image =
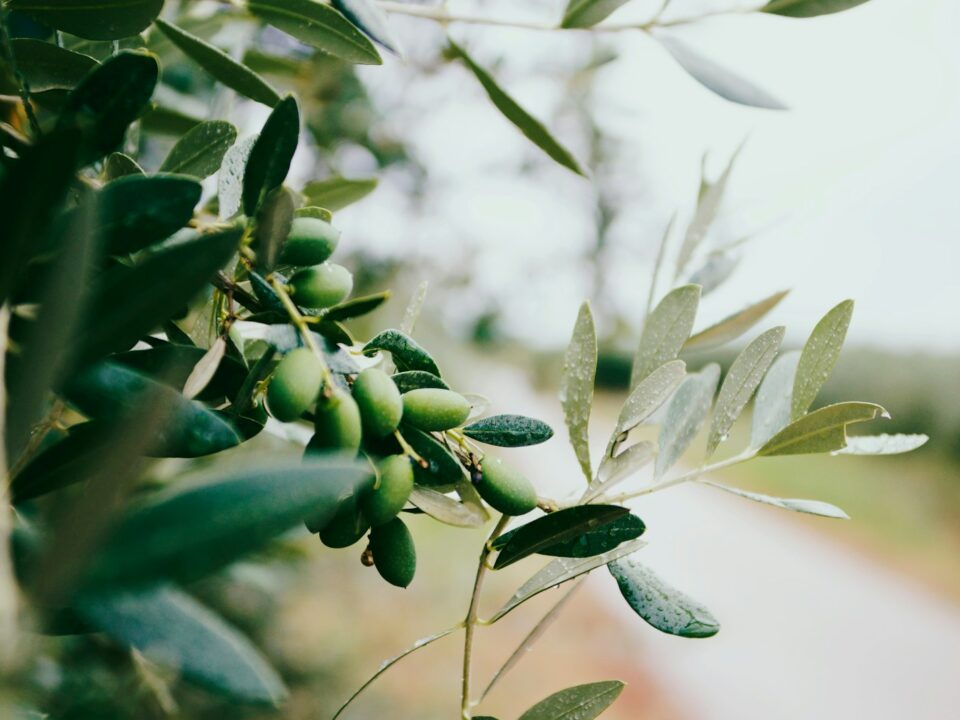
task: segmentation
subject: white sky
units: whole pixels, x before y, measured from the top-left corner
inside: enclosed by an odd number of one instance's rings
[[[611,183],[626,209],[612,230],[615,247],[607,290],[616,305],[639,320],[660,232],[674,210],[689,218],[699,180],[701,157],[708,152],[707,174],[716,176],[735,147],[749,135],[710,242],[725,243],[750,234],[754,237],[733,279],[704,302],[703,323],[781,288],[794,289],[769,322],[786,324],[798,342],[822,313],[845,296],[857,299],[852,340],[900,349],[960,350],[960,331],[954,316],[960,306],[960,183],[956,182],[960,147],[960,3],[955,0],[874,0],[852,11],[809,21],[748,14],[718,17],[670,31],[704,55],[750,79],[791,106],[786,112],[745,109],[717,98],[691,81],[651,37],[634,32],[600,36],[599,43],[621,55],[597,75],[595,112],[606,133],[619,142]],[[417,69],[417,58],[430,56],[442,38],[432,22],[395,18],[409,60],[363,70],[362,76],[384,107],[394,108],[385,122],[410,139],[431,177],[420,214],[411,213],[403,188],[388,182],[370,199],[338,217],[346,242],[352,237],[386,255],[418,248],[427,274],[471,275],[472,290],[455,296],[460,305],[478,309],[495,297],[510,302],[508,329],[545,346],[565,343],[580,300],[589,290],[590,269],[579,259],[592,241],[592,185],[547,160],[492,108],[473,77],[456,65],[429,76]],[[579,157],[587,155],[578,126],[569,112],[555,113],[567,92],[560,79],[589,56],[592,37],[582,33],[547,33],[456,24],[451,32]],[[450,10],[549,20],[560,16],[565,1],[516,3],[451,0]],[[700,8],[729,7],[737,2],[673,0],[671,15],[696,14]],[[635,0],[610,18],[616,22],[645,18],[658,3]],[[366,157],[340,157],[342,170],[359,174],[370,169]],[[523,164],[535,168],[530,175],[519,174]]]

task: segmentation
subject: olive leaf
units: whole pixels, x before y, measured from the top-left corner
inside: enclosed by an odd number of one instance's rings
[[[649,374],[634,387],[621,409],[611,440],[612,445],[624,434],[632,430],[645,420],[666,401],[683,380],[686,373],[686,364],[680,360],[670,360]]]
[[[628,557],[611,562],[608,567],[617,582],[623,596],[632,609],[651,626],[665,633],[690,638],[704,638],[714,636],[720,629],[719,623],[703,605],[666,583],[656,574],[633,558]]]
[[[257,267],[268,272],[275,266],[283,244],[290,233],[294,217],[295,201],[292,192],[283,185],[265,195],[257,212],[254,239],[254,247],[257,257]]]
[[[590,304],[585,302],[581,305],[570,342],[564,356],[559,395],[571,444],[588,483],[592,480],[592,467],[589,444],[589,423],[593,400],[594,386],[598,356],[596,332]]]
[[[705,296],[718,288],[730,278],[742,259],[742,254],[729,248],[723,248],[716,250],[710,251],[698,269],[692,272],[690,276],[690,283],[700,285],[702,289],[702,296]]]
[[[50,90],[72,90],[98,63],[94,58],[44,41],[27,38],[16,38],[10,41],[18,69],[28,82],[31,92],[42,92]]]
[[[697,373],[689,375],[678,388],[667,407],[659,438],[659,452],[655,465],[655,477],[660,478],[668,471],[693,441],[705,421],[710,409],[721,371],[717,364],[711,363]]]
[[[449,386],[439,377],[431,373],[423,371],[405,371],[392,375],[393,380],[401,394],[417,389],[428,388],[449,389]]]
[[[549,556],[578,558],[595,556],[608,552],[623,543],[640,537],[645,530],[645,525],[640,518],[632,514],[624,514],[612,520],[587,529],[563,540],[558,541],[536,550],[536,554]],[[532,524],[545,520],[542,519],[503,534],[493,543],[493,547],[507,549],[515,547],[517,534],[523,532],[529,533],[528,537],[534,538]],[[551,517],[559,513],[568,513],[579,508],[571,508],[546,517]],[[538,532],[549,532],[545,529],[538,528]],[[581,507],[604,507],[585,505]]]
[[[597,476],[590,486],[582,501],[588,502],[608,491],[621,482],[634,474],[652,461],[656,456],[656,446],[653,442],[643,441],[632,445],[618,454],[612,456],[608,455],[604,457],[597,472]]]
[[[147,28],[158,17],[163,5],[163,0],[97,0],[91,3],[78,3],[74,0],[9,0],[8,7],[31,15],[50,27],[84,38],[94,40],[116,40],[136,35]]]
[[[847,438],[847,446],[838,452],[839,454],[860,455],[889,455],[910,452],[926,444],[930,438],[923,434],[898,434],[894,435],[882,434],[873,436],[856,436]]]
[[[497,109],[529,139],[555,161],[578,175],[585,176],[586,174],[572,154],[555,140],[542,123],[532,116],[501,88],[490,74],[474,62],[464,49],[451,40],[449,46],[452,55],[461,59],[478,80]]]
[[[570,687],[553,694],[536,704],[521,715],[519,720],[592,720],[597,717],[615,701],[622,691],[625,683],[618,681],[603,681]]]
[[[371,356],[380,351],[390,352],[398,371],[418,370],[427,372],[439,377],[441,376],[440,370],[432,356],[410,336],[400,330],[390,329],[380,333],[364,345],[363,354]]]
[[[286,177],[299,141],[300,117],[296,99],[292,96],[287,96],[275,106],[250,150],[245,164],[243,176],[243,210],[249,216],[253,216],[266,196],[281,185]]]
[[[631,374],[631,388],[635,387],[655,370],[676,357],[692,330],[700,299],[700,287],[695,285],[686,285],[674,289],[662,299],[646,319],[639,344],[634,356]]]
[[[890,417],[884,409],[876,404],[861,402],[845,402],[826,406],[810,413],[793,422],[775,435],[758,450],[757,455],[764,456],[833,452],[841,450],[847,446],[846,429],[848,425],[872,420],[878,417]]]
[[[854,305],[853,300],[845,300],[833,308],[818,322],[804,346],[797,367],[792,394],[791,419],[796,420],[803,416],[811,406],[836,365],[852,316]]]
[[[800,350],[785,353],[776,359],[760,386],[756,397],[753,412],[750,447],[758,448],[790,423],[791,415],[792,392],[798,363],[800,358]]]
[[[227,349],[227,344],[223,337],[218,337],[207,351],[196,364],[191,371],[184,384],[182,393],[185,398],[192,399],[198,395],[208,386],[215,376],[224,357]]]
[[[131,175],[143,175],[144,171],[137,162],[127,155],[119,152],[114,152],[109,155],[104,162],[103,177],[107,182]]]
[[[771,0],[759,10],[763,12],[798,18],[807,18],[840,12],[864,4],[868,0]]]
[[[373,0],[332,0],[332,5],[370,38],[392,52],[401,54],[399,42],[392,30],[388,16]]]
[[[304,186],[302,193],[309,203],[335,212],[364,198],[376,189],[378,182],[377,178],[357,179],[351,179],[340,177],[333,177],[322,180],[312,181]]]
[[[433,518],[445,524],[456,527],[473,528],[483,527],[489,520],[489,515],[481,504],[469,504],[458,501],[429,487],[415,485],[412,491],[409,500],[411,504]]]
[[[232,124],[222,121],[206,121],[193,128],[180,138],[168,154],[160,167],[160,172],[179,173],[203,179],[218,171],[226,153],[235,143],[237,136],[237,130]]]
[[[570,0],[565,10],[561,23],[562,28],[585,28],[593,26],[606,18],[629,0]]]
[[[407,425],[402,425],[401,434],[410,445],[427,463],[429,467],[425,468],[414,462],[414,474],[416,483],[428,486],[439,487],[452,486],[461,482],[464,477],[464,471],[455,456],[431,435]]]
[[[217,191],[219,206],[219,218],[228,219],[238,214],[242,209],[243,187],[243,180],[247,161],[258,136],[254,135],[234,144],[224,155],[219,173]]]
[[[386,291],[375,294],[354,298],[335,306],[331,307],[324,312],[323,318],[330,321],[341,321],[363,316],[377,309],[390,298],[390,291]]]
[[[463,434],[477,441],[496,446],[507,447],[516,447],[536,445],[548,441],[553,435],[553,430],[545,423],[537,419],[519,415],[498,415],[479,420],[463,428]]]
[[[683,349],[701,351],[716,348],[741,336],[767,315],[790,291],[780,291],[725,318],[703,330],[692,335],[686,342]]]
[[[814,500],[782,498],[774,497],[758,493],[751,492],[709,481],[703,480],[702,483],[735,495],[757,502],[797,512],[835,519],[849,519],[848,515],[840,508],[825,502]]]
[[[176,342],[165,343],[148,349],[138,349],[111,355],[110,361],[149,376],[153,379],[178,389],[186,387],[196,367],[203,363],[208,351],[198,346],[179,344],[183,339],[178,337]],[[216,371],[197,396],[201,400],[217,401],[223,398],[232,398],[241,387],[248,371],[241,361],[226,352],[216,365]]]

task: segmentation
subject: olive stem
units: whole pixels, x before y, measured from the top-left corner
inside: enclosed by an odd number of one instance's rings
[[[332,375],[323,353],[317,344],[302,314],[293,302],[285,285],[278,280],[275,276],[271,275],[269,279],[270,286],[274,289],[295,326],[303,339],[305,344],[313,353],[320,363],[324,382],[323,395],[328,398],[332,391]]]
[[[488,569],[487,560],[492,550],[492,543],[502,532],[511,518],[506,515],[502,515],[491,533],[485,542],[481,551],[469,606],[464,622],[465,634],[462,674],[461,709],[462,720],[470,720],[472,713],[470,697],[472,652],[474,631],[478,622],[479,601],[483,583]]]
[[[429,469],[429,462],[424,459],[406,440],[398,430],[394,430],[393,434],[398,443],[399,443],[405,454],[411,458],[420,465],[421,468],[425,469]]]

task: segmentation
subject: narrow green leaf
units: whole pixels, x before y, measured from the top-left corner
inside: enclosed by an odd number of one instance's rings
[[[286,690],[281,679],[248,638],[185,592],[171,587],[162,587],[134,593],[83,597],[74,604],[81,618],[120,644],[138,649],[149,658],[178,672],[184,677],[213,691],[242,702],[276,704],[286,696]]]
[[[246,160],[243,178],[243,211],[249,216],[253,216],[260,204],[267,195],[282,184],[287,174],[299,141],[300,119],[298,107],[295,99],[291,96],[287,96],[276,105],[252,147]]]
[[[218,81],[246,97],[273,108],[281,99],[280,95],[264,80],[254,72],[215,46],[162,19],[157,19],[155,23],[157,28],[178,48],[187,56],[199,65]]]
[[[110,361],[132,369],[177,389],[185,387],[189,378],[198,364],[202,363],[207,351],[202,348],[190,345],[175,344],[171,342],[147,349],[139,349],[112,355]],[[245,366],[236,358],[226,354],[217,365],[216,372],[198,397],[203,400],[218,401],[224,398],[233,398],[243,384],[247,373]]]
[[[295,202],[292,192],[283,185],[266,194],[257,212],[254,239],[254,249],[257,255],[256,264],[259,269],[266,272],[272,271],[277,262],[282,246],[290,232],[294,218]]]
[[[605,456],[600,465],[596,478],[591,484],[582,502],[588,502],[608,491],[624,480],[629,478],[656,458],[656,446],[653,442],[643,441],[634,444],[618,454]]]
[[[380,65],[382,61],[376,49],[369,39],[339,12],[330,6],[314,0],[247,0],[247,6],[252,13],[266,22],[317,49],[351,63]]]
[[[715,348],[738,338],[749,330],[772,310],[790,291],[780,291],[725,318],[713,325],[691,336],[684,345],[683,350],[688,351],[702,351]]]
[[[207,121],[193,128],[176,143],[161,165],[160,172],[177,173],[193,176],[202,179],[211,175],[219,170],[225,154],[235,143],[237,136],[237,130],[232,124],[222,121]]]
[[[928,435],[918,434],[898,434],[894,435],[883,434],[874,436],[855,436],[847,438],[847,447],[841,450],[838,454],[861,455],[889,455],[910,452],[921,447],[927,443],[929,439]]]
[[[409,500],[411,504],[439,522],[456,527],[471,528],[481,528],[489,521],[489,514],[481,504],[469,504],[458,501],[429,487],[417,485],[412,490]]]
[[[141,117],[141,129],[145,132],[151,134],[179,137],[203,122],[202,119],[170,107],[152,103]]]
[[[687,285],[676,288],[667,294],[645,320],[639,344],[633,360],[631,376],[631,388],[635,388],[641,381],[662,365],[675,359],[691,331],[697,312],[700,296],[700,287],[693,285]]]
[[[392,52],[400,54],[400,45],[391,27],[387,13],[383,10],[372,0],[332,0],[332,5],[357,27],[373,40]]]
[[[224,220],[232,218],[242,210],[243,182],[247,161],[258,136],[254,135],[234,144],[224,155],[218,179],[218,186],[217,190],[219,205],[219,217]]]
[[[519,720],[592,720],[600,715],[615,701],[622,691],[625,683],[618,681],[603,681],[571,687],[553,694],[536,704],[521,715]]]
[[[645,525],[640,518],[632,514],[626,514],[612,521],[587,530],[575,536],[540,549],[536,554],[549,556],[578,558],[595,556],[608,552],[623,543],[640,537],[645,532]],[[505,546],[509,546],[515,533],[523,528],[519,528],[502,536]]]
[[[516,447],[536,445],[548,441],[553,435],[553,430],[545,423],[537,419],[519,415],[498,415],[479,420],[463,428],[463,434],[477,441],[496,446],[507,447]]]
[[[759,449],[758,455],[765,456],[833,452],[841,450],[847,445],[846,429],[847,425],[889,416],[881,406],[870,403],[858,402],[845,402],[823,407],[808,414],[795,421],[776,434]]]
[[[589,443],[589,423],[593,400],[594,386],[598,356],[596,331],[590,305],[586,302],[581,305],[570,342],[565,352],[559,393],[570,441],[588,484],[593,477]]]
[[[868,1],[866,0],[771,0],[760,11],[796,18],[807,18],[840,12],[856,7]]]
[[[372,356],[381,351],[390,352],[398,370],[402,371],[417,370],[424,371],[440,377],[441,373],[435,361],[429,353],[412,338],[400,330],[389,329],[380,333],[364,345],[363,353],[368,356]]]
[[[680,360],[671,360],[650,373],[634,387],[621,409],[611,440],[613,442],[636,427],[645,420],[666,401],[683,380],[686,373],[686,364]]]
[[[742,258],[742,254],[726,248],[710,251],[698,269],[690,274],[690,284],[699,284],[702,288],[702,296],[705,296],[722,286],[731,276],[738,266]]]
[[[609,528],[613,522],[630,513],[626,508],[610,505],[584,505],[567,508],[544,516],[527,523],[495,540],[493,546],[500,551],[494,564],[494,569],[501,569],[529,556],[555,547],[563,549],[568,541],[585,539],[588,534],[603,528]],[[592,542],[584,540],[585,546],[591,546]]]
[[[767,331],[756,338],[740,353],[731,366],[724,380],[718,395],[707,444],[707,456],[709,457],[721,443],[725,441],[734,423],[738,418],[760,384],[777,355],[783,340],[785,328],[781,326]]]
[[[848,515],[842,510],[833,505],[822,501],[799,499],[779,498],[734,488],[710,481],[702,481],[704,484],[753,501],[797,512],[837,519],[849,519]]]
[[[719,623],[704,606],[666,583],[648,568],[632,558],[623,558],[609,564],[610,572],[616,580],[625,599],[632,609],[651,626],[665,633],[690,638],[704,638],[714,636],[720,629]]]
[[[771,367],[758,390],[753,412],[751,439],[750,445],[755,449],[761,446],[790,423],[792,392],[797,367],[800,357],[800,351],[790,351],[778,357]]]
[[[814,328],[803,349],[798,365],[792,393],[791,420],[797,420],[807,412],[834,369],[847,333],[853,312],[854,304],[852,300],[845,300],[829,311]]]
[[[390,291],[386,291],[352,299],[330,308],[323,313],[324,320],[335,321],[343,321],[366,315],[378,308],[390,298]]]
[[[50,90],[71,90],[98,64],[95,58],[60,47],[53,43],[27,38],[14,38],[11,43],[18,69],[24,76],[28,82],[31,92],[42,92]]]
[[[224,359],[227,348],[227,344],[223,337],[218,337],[207,351],[194,366],[183,385],[182,393],[185,398],[192,399],[196,397],[211,383]]]
[[[462,47],[450,41],[450,49],[455,57],[459,57],[471,71],[483,87],[490,99],[500,112],[529,139],[559,164],[582,176],[587,175],[572,154],[555,140],[542,123],[528,113],[496,83],[495,79],[484,69],[475,63]]]
[[[340,459],[312,459],[294,465],[272,464],[268,467],[219,471],[207,481],[155,500],[131,511],[113,530],[100,550],[86,578],[86,587],[101,591],[107,587],[152,584],[169,580],[187,582],[204,576],[260,548],[273,538],[300,524],[308,515],[322,525],[334,515],[342,503],[350,502],[372,482],[369,466]]]
[[[733,72],[714,63],[674,37],[659,35],[658,39],[677,62],[692,78],[717,95],[734,103],[763,109],[784,110],[788,108],[780,100],[761,88]]]
[[[561,24],[561,28],[585,28],[593,26],[605,19],[620,7],[630,0],[569,0]]]
[[[552,561],[525,582],[493,616],[488,623],[495,622],[528,600],[544,591],[552,588],[620,558],[636,552],[646,544],[641,538],[624,544],[607,553],[587,558],[558,558]]]
[[[376,189],[378,182],[377,178],[351,179],[340,177],[333,177],[322,180],[312,181],[305,185],[302,191],[308,203],[333,211],[337,211],[362,199],[371,193]]]
[[[299,207],[295,212],[295,217],[309,217],[319,219],[329,223],[332,222],[333,216],[331,211],[325,208],[314,206]]]
[[[441,378],[428,372],[422,371],[407,371],[394,374],[392,378],[402,394],[414,389],[429,388],[449,389],[449,386]]]
[[[720,375],[719,365],[711,363],[700,371],[687,377],[676,392],[667,407],[659,438],[659,452],[655,465],[655,477],[660,478],[672,467],[692,442],[703,425],[709,412]]]
[[[50,27],[84,38],[94,40],[116,40],[136,35],[147,28],[158,17],[163,5],[163,0],[98,0],[94,3],[80,3],[75,0],[9,0],[8,7],[31,15]]]

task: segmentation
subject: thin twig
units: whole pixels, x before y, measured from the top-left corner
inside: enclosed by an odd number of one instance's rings
[[[291,320],[303,339],[305,344],[314,354],[321,364],[321,369],[324,381],[324,394],[332,392],[332,375],[323,353],[298,308],[292,301],[286,287],[274,276],[270,276],[269,282],[282,302]]]

